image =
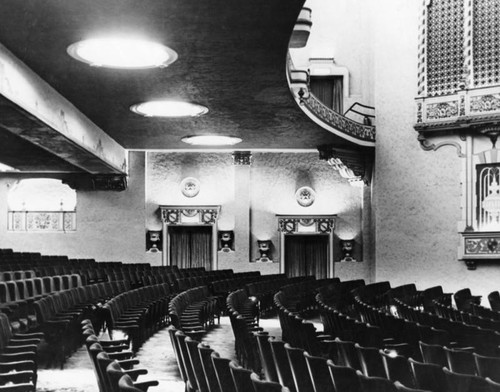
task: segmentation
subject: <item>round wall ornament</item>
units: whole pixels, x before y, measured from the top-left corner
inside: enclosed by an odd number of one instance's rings
[[[200,181],[195,178],[191,177],[187,177],[181,181],[180,188],[181,186],[181,191],[183,195],[189,198],[195,197],[199,193],[200,189]]]
[[[304,206],[302,207],[307,207],[313,204],[315,200],[315,192],[312,188],[305,186],[298,189],[295,194],[296,199],[299,205]]]

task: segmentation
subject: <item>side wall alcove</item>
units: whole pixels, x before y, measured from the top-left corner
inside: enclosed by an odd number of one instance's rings
[[[290,235],[308,234],[313,235],[324,234],[328,234],[328,250],[327,271],[327,275],[330,279],[334,276],[333,249],[333,236],[335,225],[336,215],[276,215],[278,223],[280,254],[280,273],[285,273],[285,236]]]
[[[217,259],[217,247],[218,243],[217,228],[217,222],[220,215],[220,206],[159,206],[161,216],[163,237],[162,262],[162,266],[170,266],[172,261],[170,259],[170,241],[168,232],[169,228],[175,225],[196,226],[211,226],[212,230],[212,270],[216,270],[218,266]]]

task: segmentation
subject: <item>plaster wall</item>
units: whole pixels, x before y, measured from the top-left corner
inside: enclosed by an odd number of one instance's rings
[[[413,125],[416,120],[415,102],[417,81],[418,20],[421,2],[412,2],[397,0],[376,1],[373,11],[377,15],[373,50],[375,58],[375,99],[377,114],[377,143],[375,169],[375,182],[373,203],[376,231],[376,263],[375,276],[377,281],[389,280],[392,286],[413,282],[421,289],[441,284],[446,292],[453,292],[465,287],[470,287],[474,294],[485,295],[498,288],[500,265],[480,265],[476,271],[469,271],[463,262],[458,261],[457,249],[459,245],[458,225],[461,219],[462,170],[463,160],[458,157],[455,148],[446,147],[437,151],[425,152],[420,148]]]
[[[16,251],[37,252],[47,255],[66,255],[71,258],[92,258],[101,261],[144,262],[145,249],[144,214],[144,152],[131,152],[129,157],[130,171],[131,175],[128,180],[128,188],[122,192],[94,191],[77,191],[77,228],[76,232],[58,233],[39,233],[7,232],[7,194],[11,186],[18,180],[14,177],[0,177],[0,248],[12,248]]]
[[[338,214],[335,232],[335,259],[339,259],[338,238],[356,238],[360,243],[361,235],[361,217],[362,189],[352,187],[324,162],[319,160],[317,153],[253,153],[251,167],[234,166],[232,160],[231,153],[161,153],[147,153],[146,182],[146,227],[150,230],[161,229],[158,205],[221,205],[221,211],[218,229],[235,231],[235,251],[230,253],[218,252],[218,269],[229,268],[238,271],[260,270],[262,274],[279,273],[279,238],[276,214],[310,215],[319,214]],[[362,263],[352,263],[348,266],[343,263],[335,263],[336,275],[344,279],[357,278],[368,278],[370,261],[366,260]],[[253,263],[258,257],[257,240],[272,240],[274,246],[273,257],[274,263]],[[201,182],[201,190],[196,197],[188,198],[181,194],[179,183],[187,176],[196,177]],[[316,192],[316,200],[311,207],[302,207],[295,201],[295,191],[302,186],[311,186]],[[154,264],[162,262],[160,254],[149,254],[146,259]],[[244,196],[240,193],[242,189],[249,194]],[[361,258],[362,251],[359,247],[357,251]]]

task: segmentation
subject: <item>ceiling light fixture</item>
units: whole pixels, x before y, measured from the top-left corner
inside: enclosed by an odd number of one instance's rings
[[[157,101],[150,101],[133,105],[130,108],[131,111],[146,117],[194,117],[203,115],[208,112],[208,108],[204,106],[190,102],[167,100],[159,100]]]
[[[171,49],[161,44],[147,40],[132,38],[108,37],[110,38],[96,38],[80,41],[71,45],[66,49],[69,55],[78,60],[86,63],[92,66],[100,67],[130,69],[140,69],[161,67],[165,67],[177,60],[177,53]]]
[[[190,136],[182,138],[182,141],[188,144],[194,145],[213,146],[219,146],[234,145],[243,142],[241,138],[231,136],[213,135],[200,135],[198,136]]]

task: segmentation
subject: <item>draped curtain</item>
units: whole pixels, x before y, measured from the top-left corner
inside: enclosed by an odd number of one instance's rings
[[[303,276],[309,275],[316,276],[317,279],[327,278],[328,244],[328,235],[285,235],[285,272],[288,277]]]
[[[310,86],[312,94],[317,97],[320,101],[328,107],[342,114],[343,114],[343,76],[332,76],[330,77],[311,77],[310,82]]]
[[[169,226],[170,246],[170,258],[172,265],[176,265],[180,268],[190,268],[203,267],[207,270],[211,270],[212,258],[212,230],[211,226]]]

